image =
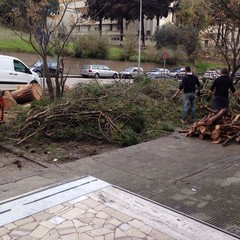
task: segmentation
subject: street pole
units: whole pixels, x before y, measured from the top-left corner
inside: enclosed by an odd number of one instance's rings
[[[142,27],[142,0],[140,0],[140,6],[139,21],[139,36],[138,41],[139,39],[138,46],[138,74],[140,74],[140,69],[141,53],[141,33],[142,29],[141,31]]]

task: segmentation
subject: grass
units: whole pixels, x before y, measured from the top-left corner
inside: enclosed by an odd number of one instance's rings
[[[1,34],[0,37],[0,51],[15,52],[35,53],[35,52],[31,45],[27,43],[18,36],[11,30],[2,25],[0,25]],[[198,60],[195,66],[196,66],[196,72],[198,73],[202,73],[210,69],[222,68],[223,64],[216,62],[200,60]],[[123,51],[124,51],[122,47],[112,46],[109,47],[109,52],[107,56],[107,59],[112,61],[121,60],[123,55]],[[73,56],[74,54],[74,46],[72,42],[70,41],[67,45],[65,49],[65,54],[69,56]],[[184,66],[187,64],[179,63],[178,66]],[[27,37],[27,35],[24,36],[24,33],[21,33],[23,37]],[[137,55],[135,60],[137,61]]]
[[[109,60],[113,60],[117,61],[115,60],[120,60],[122,56],[123,52],[123,49],[118,47],[111,47],[109,50],[109,52],[107,58]]]
[[[27,43],[18,36],[11,30],[1,25],[0,26],[1,33],[0,38],[0,49],[1,51],[18,52],[22,52],[33,53],[35,52],[31,45]],[[22,37],[27,37],[23,35],[25,34],[20,33]]]
[[[212,62],[208,61],[205,61],[201,60],[197,62],[196,65],[197,72],[202,73],[206,72],[208,70],[213,70],[221,68],[223,68],[223,63],[216,62],[210,61]]]

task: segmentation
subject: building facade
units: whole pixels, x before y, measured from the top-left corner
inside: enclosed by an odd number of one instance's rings
[[[79,0],[77,1],[73,0],[59,0],[60,8],[59,14],[53,17],[48,21],[55,21],[55,25],[60,20],[63,15],[63,25],[68,29],[74,25],[74,29],[72,34],[76,36],[80,36],[92,32],[97,32],[99,29],[99,22],[97,21],[83,19],[82,16],[87,10],[85,6],[85,0]],[[111,43],[117,45],[121,44],[120,30],[120,26],[117,21],[103,20],[102,25],[102,35],[106,36]],[[152,39],[157,27],[157,19],[150,20],[144,19],[144,28],[145,38],[146,44],[151,44]],[[124,34],[123,39],[128,35],[138,36],[139,30],[139,21],[129,22],[124,21],[123,26],[123,30]],[[169,13],[168,17],[160,19],[159,23],[159,27],[165,24],[173,22],[173,18],[171,13]]]

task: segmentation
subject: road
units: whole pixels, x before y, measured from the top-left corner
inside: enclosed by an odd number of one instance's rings
[[[75,75],[76,76],[72,75],[67,78],[66,85],[67,86],[71,88],[75,85],[79,84],[80,83],[89,83],[95,81],[96,81],[100,84],[109,84],[117,82],[128,83],[132,83],[133,81],[133,79],[113,79],[109,78],[99,79],[87,78],[83,78],[79,76]],[[41,77],[41,84],[43,87],[43,80]],[[45,87],[47,88],[46,84],[45,82]],[[54,78],[53,80],[53,85],[54,83]]]

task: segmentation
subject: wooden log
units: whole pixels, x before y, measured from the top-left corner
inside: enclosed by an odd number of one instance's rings
[[[212,144],[218,144],[222,142],[222,139],[218,138],[220,139],[212,140]]]
[[[201,126],[200,125],[199,130],[201,133],[201,134],[210,135],[211,133],[210,129],[208,127],[204,126]]]
[[[233,135],[228,137],[222,144],[222,146],[227,146],[227,145],[229,141],[234,139],[240,136],[240,133],[239,132]]]
[[[18,104],[21,104],[29,102],[36,100],[40,100],[42,96],[41,86],[39,84],[35,83],[31,84],[24,85],[23,87],[22,87],[16,90],[11,92],[12,97],[15,99]]]
[[[13,97],[12,96],[10,92],[9,91],[5,91],[4,94],[3,99],[4,97],[4,109],[7,110],[13,106],[17,105],[17,103]]]
[[[220,130],[216,129],[214,129],[213,131],[212,129],[210,136],[212,140],[217,140],[220,136]]]
[[[240,130],[240,126],[239,125],[227,124],[217,124],[216,126],[215,124],[215,129],[223,131],[236,131]]]
[[[240,114],[237,115],[233,118],[232,123],[233,124],[237,122],[240,116]]]
[[[222,117],[227,111],[227,109],[225,108],[223,109],[222,109],[217,113],[212,116],[212,117],[207,120],[206,125],[210,125],[214,123],[212,122],[214,122]]]

